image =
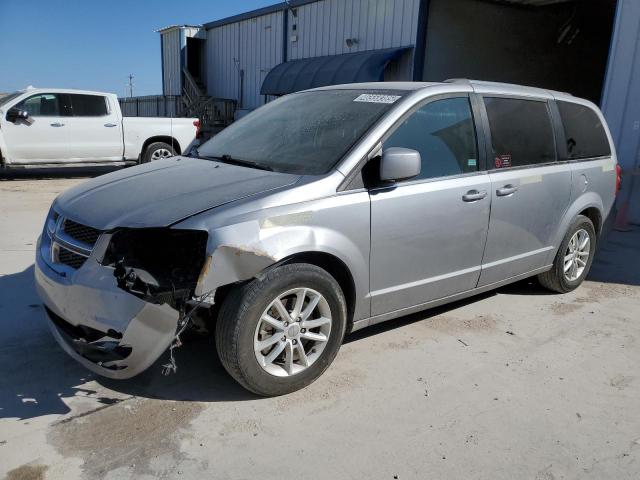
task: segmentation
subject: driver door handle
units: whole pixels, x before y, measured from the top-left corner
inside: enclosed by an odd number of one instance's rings
[[[115,127],[118,125],[114,123],[107,123],[103,125],[106,127]]]
[[[58,122],[54,122],[50,124],[53,127],[62,127],[65,125],[62,123]]]
[[[514,193],[518,190],[517,186],[510,184],[508,184],[503,187],[496,190],[496,195],[499,196],[506,196],[510,195]]]
[[[483,199],[487,196],[487,192],[485,191],[479,191],[474,189],[469,191],[464,195],[462,196],[462,200],[466,202],[472,202],[477,201]]]

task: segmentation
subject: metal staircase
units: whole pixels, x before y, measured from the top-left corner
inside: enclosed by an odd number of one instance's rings
[[[182,99],[183,105],[182,116],[199,118],[201,123],[201,135],[204,141],[227,126],[232,122],[236,106],[236,100],[220,99],[206,95],[206,89],[202,83],[196,80],[186,68],[183,68],[183,92]]]

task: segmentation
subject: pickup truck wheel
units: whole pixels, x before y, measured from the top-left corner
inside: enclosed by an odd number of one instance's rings
[[[174,148],[170,145],[166,143],[162,142],[154,142],[147,147],[142,157],[142,163],[149,163],[147,162],[158,160],[175,156],[175,152]]]
[[[346,324],[346,303],[343,293],[335,279],[324,270],[314,265],[300,263],[281,266],[268,271],[265,275],[239,287],[230,293],[223,303],[216,326],[216,346],[219,357],[226,371],[244,387],[254,393],[264,396],[277,396],[298,390],[310,384],[322,374],[334,360],[343,340]]]
[[[586,216],[578,215],[567,232],[558,250],[551,270],[538,275],[539,283],[548,289],[561,293],[567,293],[578,287],[585,279],[590,269],[595,252],[596,242],[595,228],[591,220]]]

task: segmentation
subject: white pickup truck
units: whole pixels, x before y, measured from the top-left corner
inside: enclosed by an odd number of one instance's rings
[[[0,98],[0,167],[63,164],[86,165],[141,163],[184,153],[192,146],[198,136],[200,124],[198,119],[192,118],[123,117],[116,94],[64,89],[29,88]]]

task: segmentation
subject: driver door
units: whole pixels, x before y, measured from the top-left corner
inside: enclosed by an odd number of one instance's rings
[[[11,107],[26,111],[29,115],[28,119],[11,122],[7,120],[7,111],[9,107],[5,108],[1,123],[7,149],[7,159],[12,163],[21,164],[54,163],[66,161],[69,157],[68,138],[65,121],[70,111],[69,106],[68,95],[53,93],[38,93],[26,98]]]

